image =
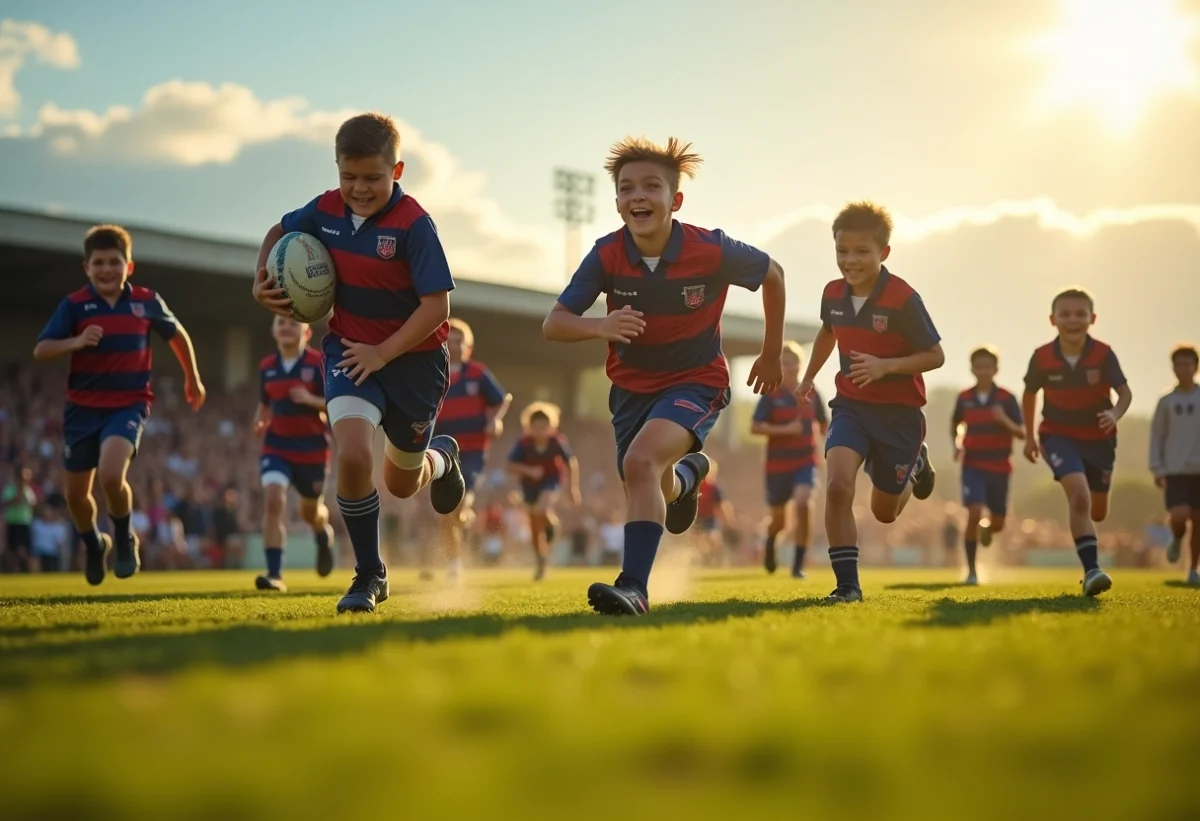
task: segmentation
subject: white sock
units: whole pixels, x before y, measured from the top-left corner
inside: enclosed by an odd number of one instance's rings
[[[433,449],[429,449],[425,453],[430,460],[431,468],[431,479],[435,480],[444,476],[448,469],[448,461],[446,456],[440,451]]]

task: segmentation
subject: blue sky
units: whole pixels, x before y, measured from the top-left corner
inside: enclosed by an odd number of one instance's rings
[[[1038,54],[1032,44],[1045,33],[1072,30],[1072,0],[1020,0],[996,5],[934,0],[778,4],[770,0],[571,3],[533,2],[355,3],[347,14],[321,2],[92,3],[9,0],[1,6],[0,102],[6,83],[20,95],[20,105],[0,115],[4,202],[153,224],[194,233],[255,238],[282,212],[335,183],[328,135],[342,113],[374,107],[398,116],[406,129],[406,182],[438,220],[456,268],[464,275],[554,286],[561,282],[561,231],[552,218],[551,172],[556,164],[601,174],[606,148],[626,133],[689,138],[707,159],[700,178],[686,187],[683,218],[763,245],[789,271],[792,314],[811,318],[822,283],[836,275],[826,229],[828,212],[849,199],[871,197],[889,205],[900,219],[893,266],[925,292],[954,362],[980,338],[978,310],[963,314],[964,301],[986,302],[998,284],[1039,295],[1023,320],[988,329],[987,337],[1022,356],[1045,335],[1041,290],[1081,281],[1125,304],[1146,288],[1194,291],[1200,182],[1194,146],[1200,143],[1200,84],[1175,76],[1149,77],[1136,117],[1119,124],[1105,120],[1104,89],[1081,89],[1048,109],[1036,103],[1059,74],[1064,53],[1076,69],[1117,54],[1140,65],[1176,46],[1119,18],[1135,7],[1140,21],[1152,4],[1172,31],[1200,14],[1200,0],[1091,0],[1091,18],[1113,19],[1108,32],[1083,32],[1100,52],[1084,54],[1076,43]],[[1140,368],[1160,368],[1161,350],[1189,332],[1195,321],[1176,303],[1155,317],[1124,317],[1113,329]],[[595,225],[585,227],[585,243],[616,226],[602,177]],[[75,50],[30,47],[30,23],[68,40]],[[1188,67],[1200,66],[1200,39],[1179,46]],[[962,370],[948,371],[931,381],[957,382]],[[738,310],[754,310],[752,297],[733,301]],[[106,118],[112,105],[129,110]]]

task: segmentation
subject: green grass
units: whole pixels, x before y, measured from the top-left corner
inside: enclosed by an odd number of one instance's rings
[[[54,818],[226,818],[287,815],[298,818],[810,818],[1047,818],[1182,819],[1194,816],[1200,659],[1200,590],[1179,586],[1162,574],[1115,571],[1115,589],[1097,602],[1078,597],[1078,572],[1029,571],[977,589],[960,588],[945,571],[865,571],[867,602],[837,609],[817,606],[833,582],[824,569],[806,583],[744,571],[687,575],[667,565],[657,587],[680,598],[637,620],[606,620],[584,611],[586,584],[609,573],[559,571],[537,588],[521,572],[474,572],[460,589],[417,583],[411,573],[394,573],[392,597],[374,617],[335,617],[334,605],[348,578],[292,571],[286,597],[247,591],[252,573],[147,574],[91,591],[79,577],[0,577],[0,816]]]

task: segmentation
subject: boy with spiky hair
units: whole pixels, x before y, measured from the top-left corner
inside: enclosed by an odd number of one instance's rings
[[[789,506],[793,507],[793,528],[794,546],[792,574],[796,578],[804,578],[803,566],[810,533],[811,500],[816,471],[816,433],[825,436],[829,429],[823,401],[814,389],[809,399],[802,400],[795,395],[804,353],[797,342],[785,342],[782,360],[783,381],[777,390],[761,398],[753,416],[751,434],[767,437],[765,466],[766,480],[766,497],[769,513],[764,551],[764,566],[768,573],[774,573],[777,567],[776,540],[784,530]]]
[[[1085,575],[1081,585],[1084,596],[1096,596],[1112,588],[1112,579],[1099,567],[1097,538],[1094,523],[1106,519],[1114,464],[1118,423],[1131,405],[1132,394],[1115,353],[1108,345],[1091,337],[1089,330],[1096,320],[1093,295],[1079,287],[1060,291],[1053,300],[1050,321],[1057,331],[1057,338],[1034,351],[1025,379],[1025,391],[1022,404],[1026,437],[1024,456],[1034,464],[1043,452],[1067,498],[1070,528]],[[1043,393],[1042,420],[1035,435],[1034,426],[1038,391]],[[1118,397],[1115,407],[1110,395],[1115,391]]]
[[[371,112],[346,120],[337,131],[334,148],[340,184],[286,215],[268,231],[260,246],[253,296],[273,312],[290,316],[288,299],[265,267],[266,257],[279,239],[293,230],[312,235],[326,245],[334,261],[338,280],[332,316],[322,345],[327,413],[332,426],[337,462],[337,499],[356,559],[355,576],[337,612],[373,612],[389,595],[388,576],[379,549],[380,504],[373,473],[373,441],[376,427],[384,428],[384,482],[394,496],[407,499],[429,484],[431,504],[438,513],[448,515],[458,508],[466,491],[454,438],[431,435],[448,383],[449,293],[455,285],[431,216],[398,185],[405,164],[398,160],[400,137],[392,118]]]
[[[721,348],[720,321],[729,285],[737,285],[753,291],[762,287],[765,324],[762,351],[752,368],[748,382],[758,394],[773,391],[780,383],[785,303],[784,271],[764,252],[730,238],[723,231],[702,229],[672,219],[683,203],[680,178],[693,177],[702,159],[674,137],[664,147],[644,138],[628,137],[612,146],[606,165],[616,188],[616,207],[625,227],[596,241],[542,326],[547,340],[565,342],[601,339],[608,342],[607,374],[612,384],[610,395],[618,465],[628,500],[623,568],[614,584],[593,583],[588,592],[589,603],[599,614],[636,616],[649,611],[647,584],[664,529],[678,535],[688,529],[697,517],[697,490],[708,471],[708,460],[700,451],[719,414],[729,401],[729,370]],[[582,316],[602,293],[607,295],[607,315],[601,319]]]
[[[935,479],[925,443],[925,387],[922,374],[941,367],[944,361],[940,338],[917,290],[883,266],[890,253],[892,218],[886,209],[868,201],[848,204],[834,220],[832,230],[841,277],[826,284],[821,303],[822,326],[813,344],[810,362],[796,395],[809,398],[817,373],[837,347],[840,361],[826,447],[827,492],[825,518],[836,587],[825,601],[830,604],[862,601],[858,570],[859,546],[853,507],[858,470],[866,469],[872,481],[871,511],[881,523],[894,523],[912,495],[925,500],[933,491]]]
[[[474,358],[474,336],[471,327],[463,319],[453,318],[449,321],[448,341],[450,376],[447,392],[436,423],[435,435],[446,434],[454,437],[460,448],[459,459],[466,489],[462,503],[442,529],[443,546],[450,565],[450,578],[457,579],[462,571],[461,552],[464,533],[469,531],[474,518],[473,505],[477,481],[483,472],[491,441],[502,433],[504,417],[512,398],[485,365]]]
[[[1172,564],[1180,558],[1183,541],[1191,522],[1190,561],[1187,583],[1200,586],[1200,442],[1200,392],[1197,388],[1196,377],[1200,356],[1193,345],[1180,345],[1171,352],[1171,360],[1177,384],[1174,390],[1160,399],[1153,418],[1150,449],[1150,468],[1158,487],[1163,490],[1173,536],[1166,554]]]
[[[557,406],[547,402],[534,402],[522,411],[521,418],[523,435],[515,444],[508,458],[508,471],[519,478],[524,500],[529,517],[531,540],[536,559],[535,581],[540,581],[544,576],[559,524],[555,509],[563,487],[567,489],[573,504],[578,505],[581,501],[578,463],[565,436],[559,430],[561,411]]]
[[[972,350],[970,361],[976,384],[959,394],[952,417],[951,440],[955,449],[955,459],[961,463],[962,501],[969,513],[963,539],[968,571],[964,584],[978,585],[976,562],[978,546],[989,547],[993,535],[1004,531],[1007,509],[1010,477],[1012,472],[1011,454],[1013,439],[1024,439],[1021,410],[1014,394],[994,384],[998,369],[998,352],[989,345]],[[960,430],[964,435],[959,443]]]
[[[32,355],[37,362],[70,356],[67,397],[64,418],[64,493],[71,518],[85,549],[85,578],[94,586],[105,580],[107,554],[115,546],[114,574],[119,578],[132,577],[140,568],[138,537],[130,528],[133,495],[126,477],[131,461],[135,457],[154,396],[150,386],[152,363],[150,331],[167,340],[185,375],[184,396],[194,411],[204,404],[206,393],[199,375],[191,339],[157,292],[128,282],[134,271],[130,232],[116,224],[91,227],[84,239],[84,269],[90,284],[65,297],[40,335]],[[115,528],[113,539],[97,530],[97,510],[91,491],[97,477]]]

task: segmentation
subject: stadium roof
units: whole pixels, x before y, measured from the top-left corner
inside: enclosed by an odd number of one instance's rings
[[[149,263],[159,268],[197,271],[251,279],[258,247],[252,243],[206,238],[125,223],[134,234],[136,259],[141,267]],[[100,221],[4,207],[0,207],[0,246],[69,255],[77,260],[81,247],[81,238],[88,228]],[[548,291],[456,276],[457,286],[453,299],[455,309],[475,314],[488,312],[540,319],[547,311],[555,295]],[[762,318],[727,313],[721,322],[727,355],[745,355],[756,353],[761,342]],[[817,329],[814,324],[789,321],[786,330],[788,338],[810,339]],[[3,267],[15,264],[30,274],[37,274],[36,268],[31,270],[32,260],[10,260]],[[598,304],[591,313],[603,314],[603,304]],[[55,303],[62,295],[59,289],[51,297]]]

